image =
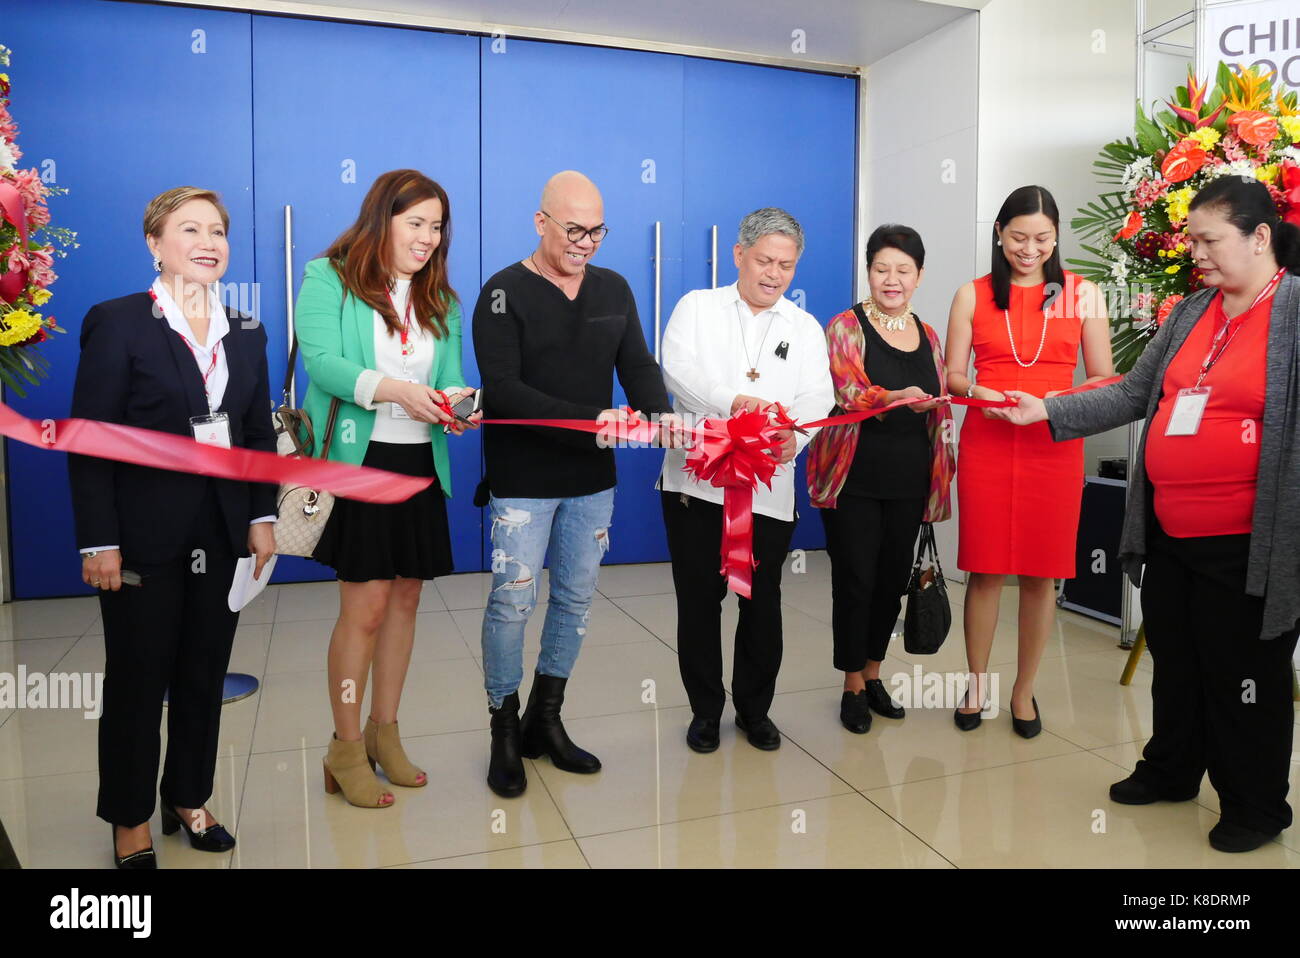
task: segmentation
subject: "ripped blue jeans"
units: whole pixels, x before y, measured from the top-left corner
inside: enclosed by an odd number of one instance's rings
[[[608,549],[615,490],[611,489],[587,496],[557,499],[490,498],[492,587],[482,623],[482,647],[486,689],[490,707],[499,708],[504,698],[518,690],[523,678],[523,651],[525,627],[538,601],[538,584],[549,547],[550,571],[548,606],[543,628],[537,672],[566,679],[571,673],[581,647],[602,558]]]

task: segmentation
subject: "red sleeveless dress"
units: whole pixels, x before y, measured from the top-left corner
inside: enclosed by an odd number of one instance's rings
[[[959,568],[969,572],[1072,578],[1075,574],[1075,551],[1083,485],[1083,440],[1053,442],[1046,421],[1023,427],[984,417],[981,410],[968,408],[960,434],[958,456]],[[1080,277],[1066,272],[1065,292],[1051,308],[1041,355],[1030,368],[1022,368],[1013,357],[1004,312],[995,305],[990,275],[975,280],[976,301],[972,324],[972,345],[978,385],[998,390],[1015,389],[1041,397],[1048,391],[1071,388],[1080,349],[1082,324],[1074,309],[1065,306],[1073,302]],[[1044,286],[1023,287],[1011,285],[1008,315],[1016,350],[1022,362],[1032,362],[1043,334]]]

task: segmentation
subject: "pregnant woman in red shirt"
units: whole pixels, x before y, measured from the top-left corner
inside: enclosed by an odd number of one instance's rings
[[[1145,633],[1153,659],[1153,733],[1132,776],[1111,786],[1110,799],[1126,805],[1194,799],[1206,770],[1219,796],[1220,820],[1208,834],[1214,849],[1242,853],[1269,842],[1293,821],[1287,797],[1293,738],[1292,661],[1300,628],[1300,278],[1300,228],[1281,220],[1268,191],[1259,181],[1224,175],[1200,191],[1191,204],[1187,227],[1194,259],[1210,287],[1181,301],[1122,382],[1084,394],[1040,400],[1021,391],[1008,393],[1020,404],[997,415],[1025,425],[1048,419],[1054,439],[1068,440],[1146,417],[1120,548],[1120,559],[1136,584],[1140,572]]]

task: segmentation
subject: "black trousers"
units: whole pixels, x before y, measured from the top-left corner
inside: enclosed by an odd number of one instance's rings
[[[1134,773],[1135,777],[1169,794],[1194,792],[1206,771],[1220,798],[1221,820],[1272,834],[1290,826],[1293,814],[1286,800],[1294,727],[1291,670],[1300,625],[1279,637],[1260,640],[1264,599],[1244,594],[1249,535],[1173,540],[1156,527],[1151,533],[1141,595],[1147,645],[1153,657],[1153,734]]]
[[[832,576],[834,667],[843,672],[858,672],[865,668],[868,660],[882,662],[900,611],[914,557],[913,552],[925,507],[925,499],[884,500],[840,494],[835,509],[819,509],[824,526]]]
[[[153,814],[161,744],[160,723],[164,693],[168,695],[168,747],[159,793],[165,803],[187,808],[201,807],[212,795],[224,680],[239,614],[230,611],[227,602],[235,565],[222,524],[219,504],[211,485],[188,536],[189,549],[171,561],[143,566],[124,554],[122,567],[142,573],[142,584],[100,594],[106,654],[106,669],[98,740],[100,779],[97,814],[110,823],[130,827],[148,821]]]
[[[725,702],[721,640],[721,603],[727,593],[726,580],[720,575],[723,510],[721,505],[664,491],[662,502],[677,601],[677,643],[680,672],[695,716],[720,719]],[[781,576],[795,524],[755,514],[753,528],[753,553],[758,562],[752,578],[752,599],[739,598],[739,620],[735,637],[732,692],[737,714],[754,722],[768,715],[782,658]]]

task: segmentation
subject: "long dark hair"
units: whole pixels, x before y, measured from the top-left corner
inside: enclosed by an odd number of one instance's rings
[[[1058,243],[1042,266],[1048,295],[1042,306],[1046,311],[1064,289],[1065,278],[1060,256],[1059,238],[1060,230],[1058,207],[1050,192],[1043,187],[1032,185],[1016,189],[1007,197],[998,212],[992,235],[991,276],[995,303],[999,309],[1008,309],[1010,300],[1011,266],[1003,249],[998,243],[998,225],[1005,229],[1011,220],[1019,216],[1043,213],[1051,220],[1057,232]]]
[[[1279,265],[1294,274],[1300,274],[1300,227],[1281,219],[1267,187],[1257,179],[1226,175],[1217,178],[1198,192],[1189,206],[1189,210],[1205,209],[1218,211],[1244,236],[1251,235],[1261,223],[1271,227],[1271,248]]]
[[[442,206],[441,239],[427,262],[412,278],[409,303],[419,325],[439,339],[447,335],[447,317],[457,296],[449,283],[447,263],[451,238],[451,222],[448,196],[440,185],[417,170],[401,169],[381,174],[368,190],[355,223],[338,237],[325,253],[347,290],[379,313],[391,333],[399,333],[401,325],[389,295],[393,267],[389,247],[391,219],[418,203],[437,198]]]

